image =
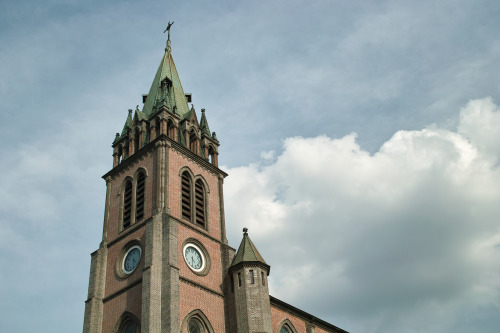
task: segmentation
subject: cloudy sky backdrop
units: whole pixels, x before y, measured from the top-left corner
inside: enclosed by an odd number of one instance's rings
[[[500,43],[500,4],[497,0],[385,1],[316,0],[312,1],[133,1],[21,0],[0,2],[0,130],[2,142],[0,161],[0,326],[1,332],[79,332],[82,327],[91,253],[100,245],[106,184],[100,177],[112,167],[111,144],[115,132],[121,131],[129,108],[141,103],[141,94],[147,92],[163,53],[166,37],[162,32],[169,20],[176,21],[172,29],[173,54],[185,91],[192,93],[195,109],[206,108],[210,126],[221,142],[220,163],[229,174],[225,184],[226,220],[230,245],[238,247],[244,225],[271,268],[270,294],[352,332],[498,332],[500,325]]]

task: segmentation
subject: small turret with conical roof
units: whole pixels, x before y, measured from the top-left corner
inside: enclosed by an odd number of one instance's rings
[[[272,332],[272,327],[270,301],[267,279],[270,271],[270,267],[265,261],[248,235],[248,228],[243,229],[244,234],[241,243],[229,269],[232,286],[235,296],[235,306],[237,329],[238,333],[263,332]]]

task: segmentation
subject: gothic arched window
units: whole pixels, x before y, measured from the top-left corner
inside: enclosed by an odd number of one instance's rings
[[[183,321],[182,325],[181,332],[196,333],[216,333],[208,320],[201,310],[197,309],[188,314]]]
[[[205,192],[204,188],[203,183],[200,179],[198,179],[195,184],[195,214],[196,218],[195,220],[196,224],[197,224],[202,227],[205,227]]]
[[[120,333],[136,333],[137,331],[137,326],[135,322],[127,322],[122,328],[120,331]]]
[[[134,136],[134,153],[136,153],[140,148],[140,133],[138,129],[135,129]]]
[[[188,327],[188,332],[191,333],[203,333],[203,328],[201,324],[197,319],[193,318],[189,320]]]
[[[140,171],[138,175],[136,187],[136,222],[142,220],[144,216],[144,210],[145,188],[145,181],[146,177],[144,172]]]
[[[123,229],[130,227],[131,223],[132,200],[132,182],[130,179],[126,181],[125,186],[123,206]]]
[[[198,153],[197,148],[197,138],[194,130],[193,129],[190,133],[189,140],[189,148],[192,152],[197,153]]]
[[[170,118],[167,123],[167,136],[172,139],[175,140],[175,127],[173,122]]]
[[[159,118],[156,118],[155,121],[155,138],[158,138],[160,136],[161,132],[161,127],[160,129],[161,124]]]
[[[123,149],[121,145],[118,148],[118,163],[121,163],[123,159]]]
[[[208,159],[210,163],[215,165],[215,152],[212,146],[211,145],[208,149]]]
[[[114,328],[113,332],[124,333],[139,333],[140,331],[140,324],[138,320],[133,314],[126,312],[127,313],[123,314],[118,325],[118,329]]]
[[[289,329],[287,325],[283,325],[280,331],[280,333],[292,333],[290,329]]]
[[[288,319],[286,319],[282,322],[281,327],[280,329],[279,327],[278,333],[295,333],[297,332],[291,323]]]
[[[188,172],[186,171],[182,173],[181,182],[181,214],[184,219],[191,221],[191,190],[192,184],[191,186],[192,181],[190,176]]]

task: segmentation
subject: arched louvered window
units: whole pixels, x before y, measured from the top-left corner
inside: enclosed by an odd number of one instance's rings
[[[191,186],[191,178],[188,172],[184,172],[182,175],[181,180],[181,203],[182,207],[181,210],[182,218],[191,221]]]
[[[202,182],[199,178],[195,184],[195,212],[196,218],[195,220],[196,224],[202,227],[205,227],[205,194],[204,187]]]
[[[131,180],[127,180],[125,186],[124,198],[123,211],[123,229],[130,227],[131,221],[132,196],[132,184]]]
[[[136,222],[137,222],[143,219],[144,215],[144,211],[145,189],[145,180],[146,178],[144,172],[140,172],[137,179],[136,192]]]

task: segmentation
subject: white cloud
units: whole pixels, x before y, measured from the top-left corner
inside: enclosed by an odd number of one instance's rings
[[[500,171],[494,163],[500,154],[499,143],[500,112],[491,99],[470,101],[461,111],[460,123],[456,132],[432,126],[416,131],[399,131],[373,155],[357,145],[355,133],[336,140],[325,136],[310,138],[295,137],[285,140],[283,150],[272,164],[264,160],[265,165],[253,165],[231,169],[225,188],[227,218],[231,240],[240,239],[240,229],[247,225],[251,237],[272,268],[271,293],[328,319],[342,327],[365,332],[392,331],[414,331],[437,332],[449,330],[461,321],[466,311],[471,322],[482,306],[493,306],[499,315],[498,298],[500,294],[500,231],[498,227],[500,194]]]

